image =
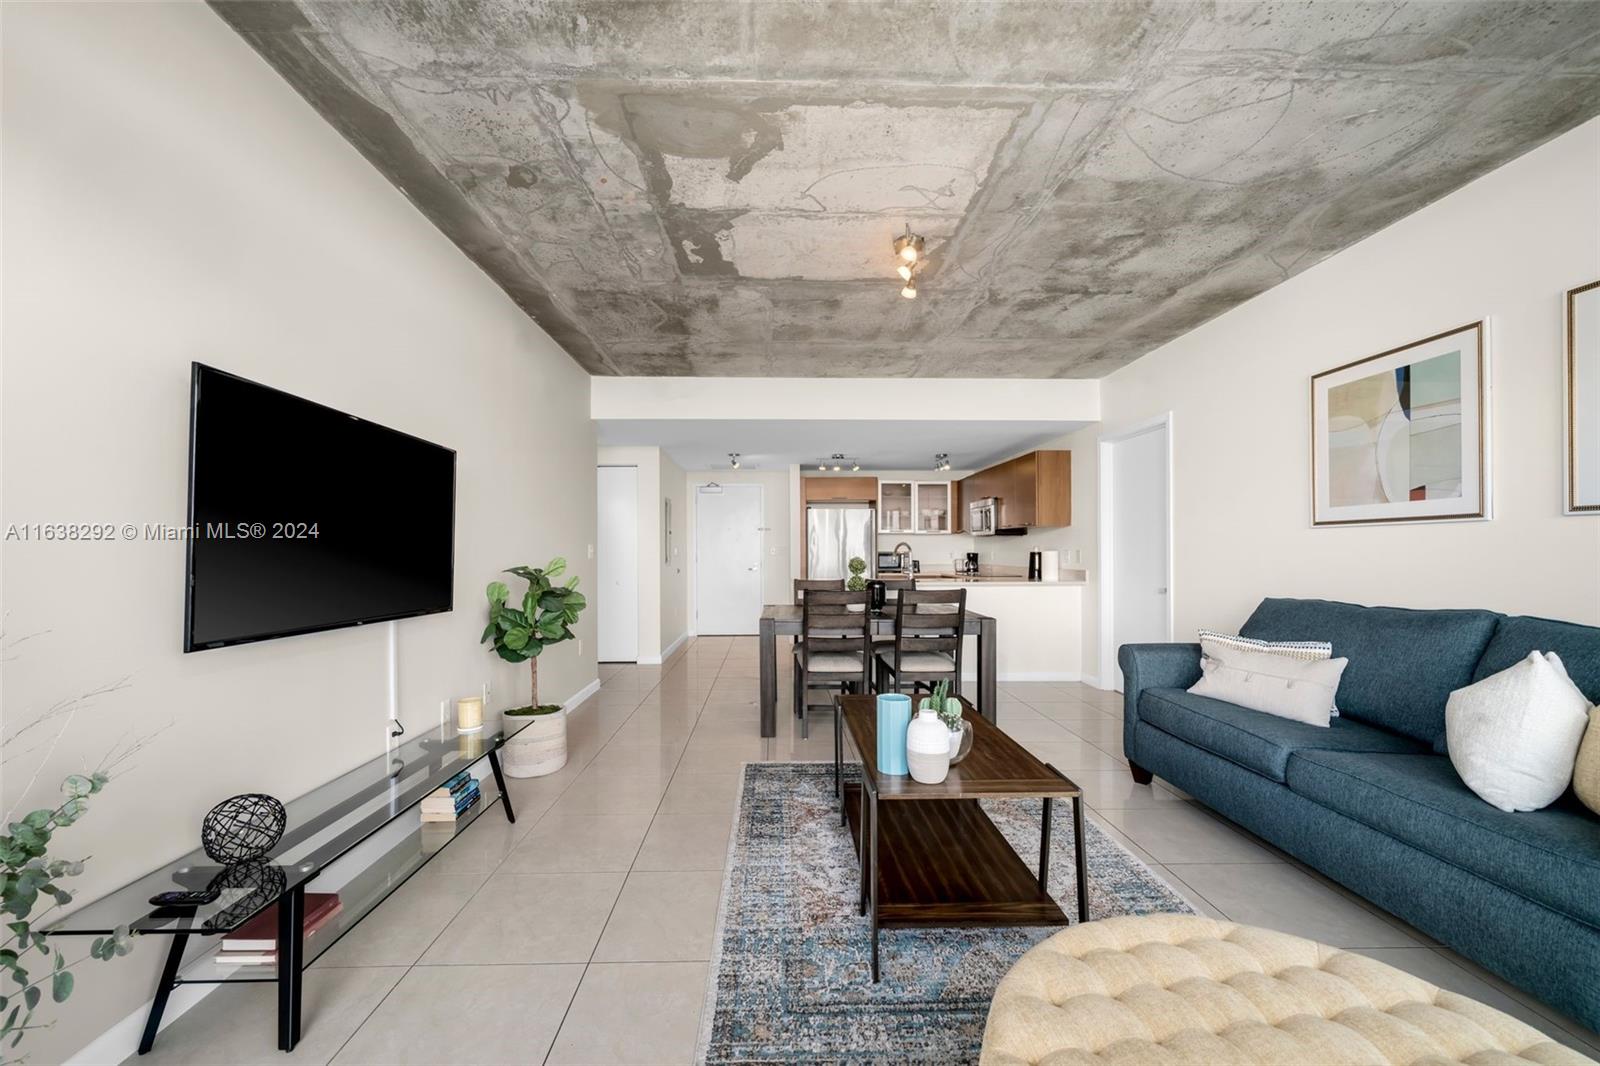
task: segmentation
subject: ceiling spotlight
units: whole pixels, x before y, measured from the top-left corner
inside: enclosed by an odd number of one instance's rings
[[[730,460],[731,469],[740,469],[740,453],[728,453]]]
[[[851,468],[852,472],[857,472],[861,469],[858,460],[857,462],[853,462]]]
[[[948,460],[948,453],[937,453],[935,459],[934,470],[939,471],[946,471],[950,469],[950,464]]]
[[[896,256],[908,264],[915,264],[922,255],[926,243],[922,236],[913,234],[907,224],[905,234],[894,239],[893,245]]]
[[[897,273],[903,280],[908,282],[912,279],[913,269],[910,265],[902,264],[897,267]]]
[[[917,295],[916,279],[912,278],[907,280],[900,293],[905,299],[915,299]]]
[[[818,471],[827,471],[827,464],[824,462],[819,462],[817,467]]]

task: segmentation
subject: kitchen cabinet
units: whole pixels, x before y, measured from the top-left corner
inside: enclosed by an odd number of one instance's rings
[[[1069,526],[1071,522],[1071,452],[1064,450],[1039,450],[1022,455],[972,474],[960,483],[959,499],[964,502],[993,497],[1000,501],[998,524],[1000,528],[1048,528]]]
[[[879,498],[878,478],[867,477],[803,477],[802,481],[804,502],[872,502]]]
[[[916,482],[913,486],[914,501],[915,532],[923,534],[951,533],[951,482]]]
[[[878,528],[880,533],[894,533],[901,534],[913,532],[913,481],[881,481],[879,486],[878,509]]]
[[[952,514],[953,487],[951,482],[885,481],[879,483],[878,529],[883,534],[945,534],[953,531]]]

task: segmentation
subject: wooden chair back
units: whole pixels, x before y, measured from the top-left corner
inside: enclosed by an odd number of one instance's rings
[[[798,606],[802,605],[805,593],[812,591],[845,591],[845,583],[843,579],[793,579],[793,603]]]
[[[952,684],[959,689],[964,624],[966,588],[931,590],[906,589],[901,592],[895,606],[893,665],[897,676],[901,674],[901,659],[904,654],[922,652],[944,653],[953,657],[955,668]]]
[[[801,602],[804,663],[808,670],[811,656],[831,652],[839,652],[860,655],[862,662],[862,681],[865,682],[869,666],[871,617],[867,609],[870,594],[866,591],[807,590]],[[847,680],[849,675],[835,675],[838,680]]]

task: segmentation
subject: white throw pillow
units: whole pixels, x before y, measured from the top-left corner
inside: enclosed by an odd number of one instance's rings
[[[1203,655],[1214,656],[1226,651],[1256,651],[1279,655],[1298,661],[1328,660],[1332,658],[1332,644],[1325,641],[1268,641],[1221,633],[1202,628],[1197,632]],[[1330,710],[1330,717],[1338,717],[1339,713],[1336,704]]]
[[[1326,728],[1330,721],[1335,693],[1348,660],[1344,658],[1304,661],[1273,653],[1202,641],[1202,677],[1188,692],[1233,703],[1246,708]]]
[[[1589,702],[1568,676],[1560,659],[1553,653],[1533,652],[1515,665],[1450,694],[1446,708],[1446,736],[1449,756],[1462,781],[1485,801],[1507,812],[1539,810],[1559,798],[1571,781],[1578,748],[1588,723]]]

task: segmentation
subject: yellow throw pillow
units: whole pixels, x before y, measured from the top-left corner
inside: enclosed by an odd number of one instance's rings
[[[1600,814],[1600,705],[1590,709],[1589,722],[1580,745],[1574,769],[1573,788],[1580,801],[1594,813]]]

